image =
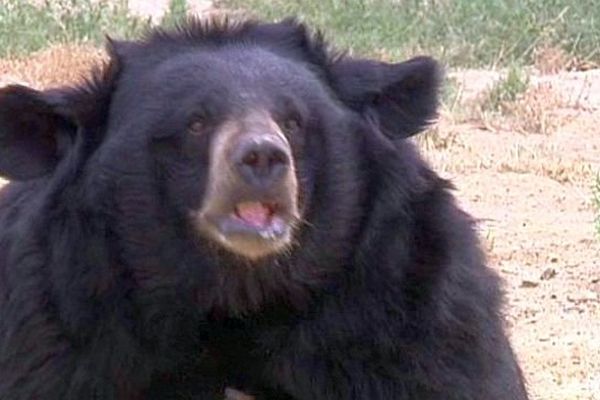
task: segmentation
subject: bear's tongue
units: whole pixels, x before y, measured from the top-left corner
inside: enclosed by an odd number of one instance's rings
[[[267,205],[260,202],[244,202],[237,205],[236,210],[236,215],[246,223],[251,226],[259,228],[263,228],[269,225],[271,221],[272,209]]]

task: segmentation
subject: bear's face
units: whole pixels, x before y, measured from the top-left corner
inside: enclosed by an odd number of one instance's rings
[[[105,158],[110,167],[126,174],[139,170],[139,163],[132,163],[128,155],[143,152],[162,178],[156,181],[175,213],[188,221],[198,234],[243,257],[255,259],[283,251],[293,242],[295,228],[300,224],[315,182],[315,166],[322,155],[319,149],[327,130],[322,121],[324,117],[342,120],[342,111],[326,87],[307,66],[256,46],[241,47],[232,45],[213,50],[199,49],[155,61],[155,66],[145,65],[142,72],[134,65],[128,70],[127,55],[123,55],[124,68],[120,77],[121,85],[113,95],[112,116],[107,142],[120,146],[123,157],[114,157],[114,146],[108,145],[99,150],[99,159]]]
[[[160,206],[167,223],[184,226],[185,235],[202,239],[250,261],[291,251],[305,226],[330,232],[328,244],[352,236],[350,218],[361,219],[355,208],[363,172],[357,169],[365,163],[363,146],[370,140],[388,141],[407,137],[421,131],[435,114],[438,79],[437,65],[429,58],[418,58],[402,63],[390,64],[330,55],[321,39],[310,36],[303,26],[289,20],[276,24],[247,23],[230,25],[192,24],[174,33],[159,32],[143,41],[110,43],[111,63],[86,86],[41,92],[17,86],[0,90],[0,174],[19,181],[49,175],[64,182],[64,174],[73,174],[92,188],[110,179],[112,187],[132,192],[121,197],[135,200],[128,206],[117,200],[117,205],[128,210],[149,203]],[[147,183],[144,189],[135,192],[124,184],[129,178]],[[156,218],[153,210],[133,210],[147,219]],[[141,192],[150,200],[137,198]]]

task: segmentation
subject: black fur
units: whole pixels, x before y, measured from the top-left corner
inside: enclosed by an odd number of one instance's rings
[[[275,24],[191,21],[174,32],[155,31],[139,42],[109,42],[111,61],[82,86],[39,92],[20,87],[0,89],[0,173],[14,180],[0,194],[0,399],[219,399],[228,385],[266,399],[526,400],[523,380],[500,321],[501,295],[497,275],[486,266],[471,220],[456,205],[448,183],[433,173],[406,138],[423,130],[435,116],[440,73],[435,61],[424,57],[395,65],[355,59],[329,51],[323,40],[292,19]],[[296,244],[287,252],[255,263],[239,258],[203,238],[190,225],[187,214],[201,205],[206,183],[211,127],[237,112],[258,104],[277,117],[293,112],[302,122],[302,134],[291,138],[300,186],[300,199],[304,222],[295,233]],[[187,134],[186,126],[200,118],[209,132],[200,137]]]

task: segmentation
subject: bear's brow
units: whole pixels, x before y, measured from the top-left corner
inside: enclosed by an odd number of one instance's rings
[[[137,78],[145,80],[151,85],[162,86],[165,81],[172,82],[177,82],[184,87],[196,81],[201,82],[208,82],[213,86],[232,89],[235,93],[241,96],[276,88],[286,91],[298,91],[310,87],[315,93],[322,92],[323,84],[312,70],[308,64],[293,60],[257,46],[242,46],[238,44],[209,49],[204,49],[184,52],[161,62],[144,78]]]

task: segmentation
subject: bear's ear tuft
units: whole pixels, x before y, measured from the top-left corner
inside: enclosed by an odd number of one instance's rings
[[[406,138],[422,131],[437,117],[438,97],[442,74],[439,65],[434,59],[427,57],[417,57],[401,63],[391,64],[369,60],[343,58],[335,62],[332,66],[332,75],[334,88],[343,102],[353,109],[376,120],[384,133],[393,138]]]
[[[25,180],[39,177],[52,172],[64,154],[66,147],[74,135],[76,127],[68,118],[57,111],[59,107],[53,103],[53,96],[24,86],[14,85],[0,89],[0,175],[11,180]]]

